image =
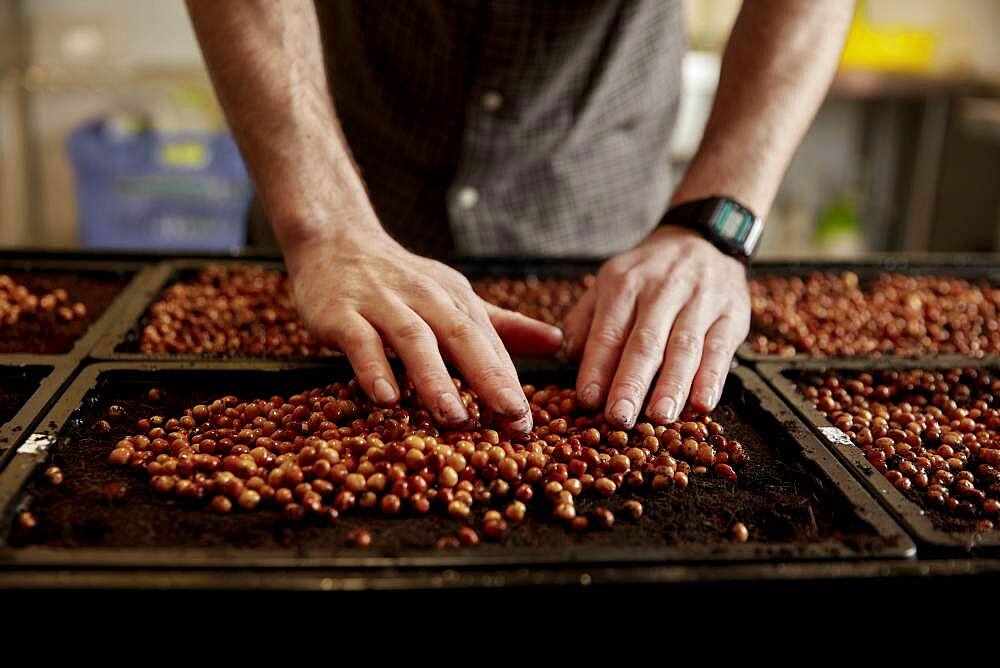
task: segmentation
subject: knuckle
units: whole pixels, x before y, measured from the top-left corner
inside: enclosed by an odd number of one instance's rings
[[[730,343],[726,339],[719,336],[711,336],[705,342],[705,351],[711,355],[721,357],[727,357],[731,355],[732,351]]]
[[[454,272],[452,284],[455,286],[456,291],[463,295],[467,295],[470,297],[475,295],[471,282],[466,276],[458,272]]]
[[[661,356],[665,345],[665,336],[661,330],[646,326],[635,328],[630,337],[632,345],[636,353],[643,357],[650,358]]]
[[[622,394],[629,397],[635,398],[644,396],[647,387],[647,383],[637,375],[631,373],[627,373],[614,380],[614,394]]]
[[[378,361],[373,359],[369,359],[353,365],[356,375],[360,378],[371,378],[375,376],[381,375],[384,365]]]
[[[371,336],[364,332],[354,328],[345,328],[336,339],[340,346],[346,351],[350,352],[363,350],[371,344],[372,340]]]
[[[463,314],[457,315],[447,324],[445,331],[445,337],[450,340],[461,341],[466,341],[473,337],[478,329],[478,325],[470,319],[468,315]]]
[[[429,361],[426,361],[421,363],[415,364],[407,368],[408,375],[410,379],[416,386],[424,391],[432,392],[436,395],[446,391],[454,390],[454,386],[449,382],[445,383],[445,376],[436,365]]]
[[[714,366],[703,369],[700,375],[703,383],[713,387],[718,385],[720,382],[727,374],[723,372],[720,368]]]
[[[511,376],[503,366],[495,364],[489,364],[482,367],[477,371],[478,379],[484,386],[499,387],[507,385],[512,382]]]
[[[343,322],[350,319],[357,312],[354,308],[340,299],[326,304],[321,308],[304,308],[299,304],[297,309],[304,324],[310,331],[316,334],[332,338],[338,336]]]
[[[611,285],[616,291],[625,295],[633,295],[637,293],[640,287],[642,280],[640,274],[636,271],[629,270],[624,272],[613,275],[611,281]]]
[[[692,332],[685,330],[681,330],[672,334],[670,340],[671,352],[689,357],[696,355],[700,350],[702,343],[701,339]]]
[[[668,296],[673,296],[673,297],[690,295],[696,282],[691,273],[682,269],[676,269],[667,277],[650,286],[651,296],[653,300]]]
[[[441,289],[439,284],[435,281],[425,276],[418,275],[408,278],[406,289],[410,294],[420,298],[427,298]]]
[[[403,342],[414,343],[422,343],[428,340],[432,334],[427,324],[416,318],[409,318],[395,326],[394,333],[395,338]]]
[[[594,331],[591,337],[593,343],[602,349],[611,350],[620,348],[624,337],[624,332],[619,328],[615,328],[604,326]]]
[[[680,375],[673,373],[662,377],[657,386],[657,393],[663,395],[678,397],[686,394],[687,387]]]

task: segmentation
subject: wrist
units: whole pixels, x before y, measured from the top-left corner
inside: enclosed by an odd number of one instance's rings
[[[719,195],[727,196],[741,203],[763,219],[767,216],[775,194],[775,188],[765,183],[765,179],[755,178],[751,170],[740,170],[739,174],[728,174],[723,170],[702,165],[697,158],[674,192],[669,203],[670,208],[689,202]]]
[[[763,228],[763,221],[748,207],[730,196],[717,194],[703,198],[689,201],[670,207],[660,220],[659,227],[667,226],[685,228],[697,233],[723,253],[745,263],[751,260],[758,245]]]
[[[322,219],[315,222],[298,221],[281,229],[286,233],[278,236],[287,269],[292,277],[317,271],[330,264],[345,266],[373,255],[390,252],[399,245],[378,225],[376,229],[368,225],[355,225],[342,219],[335,223],[332,219]]]
[[[272,220],[272,224],[278,241],[286,258],[300,256],[320,248],[328,249],[334,247],[345,253],[363,253],[378,245],[385,246],[394,246],[395,242],[381,226],[373,213],[339,210],[326,213],[295,214]]]

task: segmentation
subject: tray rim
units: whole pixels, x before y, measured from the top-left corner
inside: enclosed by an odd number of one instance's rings
[[[42,356],[38,355],[11,355],[0,357],[0,367],[16,368],[33,367],[51,367],[50,371],[39,379],[38,385],[12,417],[0,426],[0,471],[7,461],[21,444],[31,433],[61,394],[64,388],[75,374],[78,368],[76,362],[59,355]]]
[[[639,568],[574,565],[568,568],[514,569],[448,569],[403,571],[347,572],[323,568],[280,571],[260,569],[229,571],[218,569],[83,569],[68,570],[27,568],[0,570],[0,590],[114,589],[119,590],[220,589],[224,590],[325,591],[330,592],[488,589],[552,586],[564,588],[639,585],[704,585],[724,583],[759,584],[800,581],[804,584],[852,582],[887,582],[894,578],[947,579],[957,577],[994,578],[1000,575],[1000,559],[944,559],[929,561],[895,559],[841,562],[745,563],[686,565],[652,564]]]

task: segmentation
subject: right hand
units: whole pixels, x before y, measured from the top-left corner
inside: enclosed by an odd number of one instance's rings
[[[562,332],[557,328],[519,314],[490,305],[476,295],[465,277],[444,264],[411,253],[383,233],[374,236],[327,239],[297,244],[285,252],[298,309],[309,332],[321,343],[339,347],[347,356],[365,393],[377,404],[388,406],[398,402],[401,392],[384,352],[384,344],[395,350],[426,409],[444,426],[461,426],[469,418],[445,364],[445,358],[455,365],[483,402],[514,432],[525,434],[532,430],[532,415],[508,351],[516,355],[551,355],[561,349]]]

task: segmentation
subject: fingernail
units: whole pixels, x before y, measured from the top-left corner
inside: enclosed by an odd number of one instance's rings
[[[598,384],[592,383],[583,388],[583,389],[579,394],[578,398],[583,405],[587,408],[595,408],[599,405],[601,398],[601,390]]]
[[[664,397],[657,402],[649,411],[651,416],[658,420],[669,422],[674,422],[677,418],[677,405],[673,398],[668,397]]]
[[[375,380],[373,384],[373,392],[376,402],[382,404],[391,404],[397,401],[397,396],[394,388],[386,379],[380,377]]]
[[[520,416],[529,410],[523,394],[519,393],[511,388],[502,388],[497,395],[497,404],[502,414],[509,416]]]
[[[530,433],[533,427],[533,423],[530,411],[527,415],[515,421],[508,423],[507,427],[512,432],[523,435]]]
[[[615,421],[625,427],[630,428],[635,420],[635,407],[633,403],[626,399],[619,399],[612,407],[610,411],[610,417]]]
[[[697,401],[701,406],[705,406],[709,411],[715,407],[715,394],[713,390],[702,390],[697,395]]]
[[[439,396],[437,402],[438,414],[442,420],[450,422],[462,422],[468,420],[468,415],[464,407],[457,397],[448,393],[444,393]]]

